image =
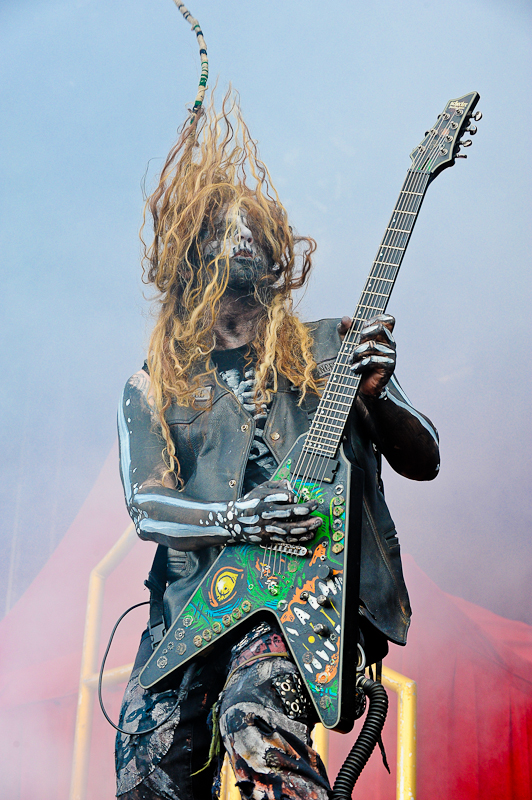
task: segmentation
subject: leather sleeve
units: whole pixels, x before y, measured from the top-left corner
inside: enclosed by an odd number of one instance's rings
[[[150,378],[144,370],[140,370],[126,384],[118,410],[118,428],[120,452],[120,470],[128,511],[135,524],[136,530],[141,539],[151,540],[176,550],[196,550],[226,543],[232,534],[219,523],[227,509],[226,503],[204,503],[188,498],[185,492],[163,486],[163,477],[167,468],[163,458],[165,443],[150,400]]]
[[[430,420],[415,409],[401,387],[394,374],[379,398],[372,398],[359,394],[356,401],[356,410],[373,442],[395,471],[413,480],[432,480],[439,472],[439,440],[437,432]]]

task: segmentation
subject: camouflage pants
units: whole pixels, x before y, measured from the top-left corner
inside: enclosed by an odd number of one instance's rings
[[[174,715],[153,733],[134,737],[118,734],[116,752],[117,776],[117,795],[122,800],[205,800],[219,790],[221,758],[196,775],[207,762],[212,735],[209,717],[210,709],[217,703],[220,735],[231,762],[242,797],[252,800],[328,800],[330,789],[324,766],[311,745],[310,736],[313,720],[293,662],[285,656],[286,646],[278,629],[272,624],[260,623],[231,650],[216,651],[207,659],[197,659],[181,677],[177,689],[159,693],[148,693],[138,685],[138,673],[151,653],[149,639],[143,638],[135,666],[125,694],[121,715],[121,727],[140,731],[153,725],[165,716],[179,698],[179,705]]]

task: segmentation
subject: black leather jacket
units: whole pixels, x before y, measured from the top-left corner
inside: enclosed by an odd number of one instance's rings
[[[165,596],[165,615],[167,627],[172,622],[174,614],[188,599],[216,558],[228,534],[216,525],[216,514],[224,504],[241,496],[245,469],[254,431],[254,421],[219,376],[218,383],[209,375],[196,395],[195,408],[173,404],[166,415],[175,442],[184,482],[184,491],[163,488],[161,478],[165,468],[162,458],[164,442],[153,420],[149,400],[149,376],[141,370],[126,383],[118,418],[121,472],[128,508],[140,537],[168,547],[168,580],[173,583],[170,600]],[[405,644],[411,611],[401,566],[400,549],[394,524],[384,499],[379,467],[380,457],[358,415],[353,412],[346,429],[357,462],[365,473],[361,563],[360,612],[390,640],[398,644]],[[314,395],[298,406],[299,393],[280,376],[278,391],[274,396],[263,434],[277,460],[281,462],[298,436],[307,430],[318,400]],[[318,372],[322,377],[330,370],[340,346],[336,319],[311,323]],[[387,387],[397,402],[426,424],[408,402],[397,383],[392,380]],[[213,521],[205,527],[198,524],[198,510]]]

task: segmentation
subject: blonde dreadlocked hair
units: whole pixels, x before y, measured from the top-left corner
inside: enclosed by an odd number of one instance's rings
[[[165,413],[174,400],[181,405],[192,405],[195,392],[205,375],[216,372],[208,357],[215,347],[214,325],[229,278],[229,256],[222,251],[213,258],[204,258],[202,247],[219,236],[220,219],[225,219],[224,244],[231,237],[236,216],[242,210],[272,265],[269,281],[259,281],[255,288],[255,299],[264,307],[252,345],[257,355],[255,403],[268,402],[277,389],[279,372],[300,389],[301,401],[307,392],[320,392],[313,374],[315,363],[311,352],[312,338],[308,329],[293,312],[291,293],[305,284],[311,268],[311,256],[317,246],[312,238],[294,235],[265,165],[259,160],[257,148],[242,117],[237,99],[230,90],[225,96],[220,115],[216,113],[212,101],[207,111],[198,114],[192,124],[186,123],[162,170],[157,188],[148,199],[146,209],[153,217],[154,239],[150,246],[145,248],[144,281],[157,289],[160,309],[149,344],[148,364],[152,385],[152,398],[166,445],[164,455],[168,470],[179,483],[179,465]]]

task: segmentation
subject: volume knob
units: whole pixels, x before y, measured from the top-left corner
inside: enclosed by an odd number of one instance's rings
[[[331,567],[326,564],[318,564],[317,571],[317,575],[321,580],[325,580],[329,579],[332,575],[332,571]]]

